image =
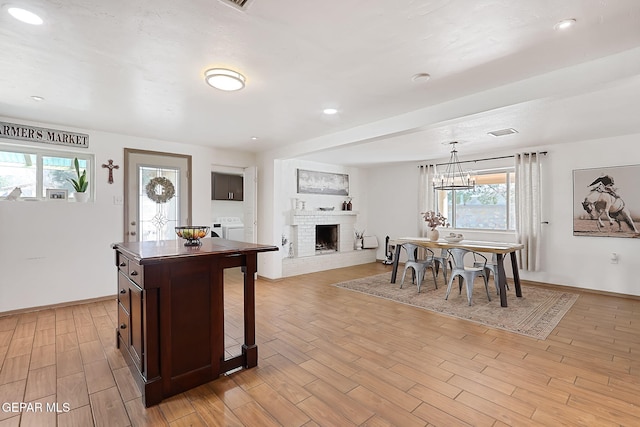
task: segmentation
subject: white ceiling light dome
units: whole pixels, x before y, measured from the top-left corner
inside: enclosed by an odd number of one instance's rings
[[[41,17],[34,13],[25,9],[17,7],[10,7],[6,10],[11,16],[20,21],[32,25],[42,25],[44,21]]]
[[[246,79],[243,75],[233,70],[222,68],[213,68],[205,71],[205,81],[211,86],[217,89],[225,91],[236,91],[244,88]]]
[[[576,23],[576,19],[571,18],[569,19],[564,19],[556,23],[557,24],[553,27],[557,30],[563,30],[567,29],[571,27]]]

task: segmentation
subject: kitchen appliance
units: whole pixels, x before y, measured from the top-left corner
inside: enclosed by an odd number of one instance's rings
[[[218,237],[222,238],[223,236],[222,227],[221,223],[213,223],[211,230],[211,237]]]
[[[214,219],[214,226],[213,230],[225,239],[237,241],[244,241],[244,225],[240,217],[219,217]],[[218,230],[221,230],[221,234],[220,234]],[[215,226],[219,225],[219,227]]]

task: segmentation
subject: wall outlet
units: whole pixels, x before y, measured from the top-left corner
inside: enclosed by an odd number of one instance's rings
[[[619,258],[618,254],[616,253],[612,253],[610,259],[610,263],[613,264],[618,264]]]
[[[123,205],[123,196],[113,196],[113,204],[116,205]]]

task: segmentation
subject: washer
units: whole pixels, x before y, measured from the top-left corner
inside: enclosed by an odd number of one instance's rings
[[[219,224],[222,231],[222,237],[229,240],[240,241],[244,241],[244,225],[239,217],[219,217],[214,220],[214,226]],[[218,233],[218,227],[214,230]]]
[[[222,238],[223,236],[222,227],[221,223],[215,222],[214,222],[211,228],[211,237],[218,237]]]

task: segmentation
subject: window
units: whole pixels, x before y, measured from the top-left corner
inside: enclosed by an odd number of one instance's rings
[[[513,168],[478,172],[476,179],[476,187],[471,190],[436,191],[436,198],[438,205],[438,209],[448,220],[452,227],[462,229],[497,230],[515,230],[515,173]]]
[[[87,169],[87,175],[91,176],[93,161],[92,155],[53,151],[0,145],[0,197],[6,196],[17,186],[22,190],[21,198],[45,198],[47,189],[68,189],[70,196],[74,189],[68,179],[77,177],[72,160],[77,157],[79,161],[80,170]]]

